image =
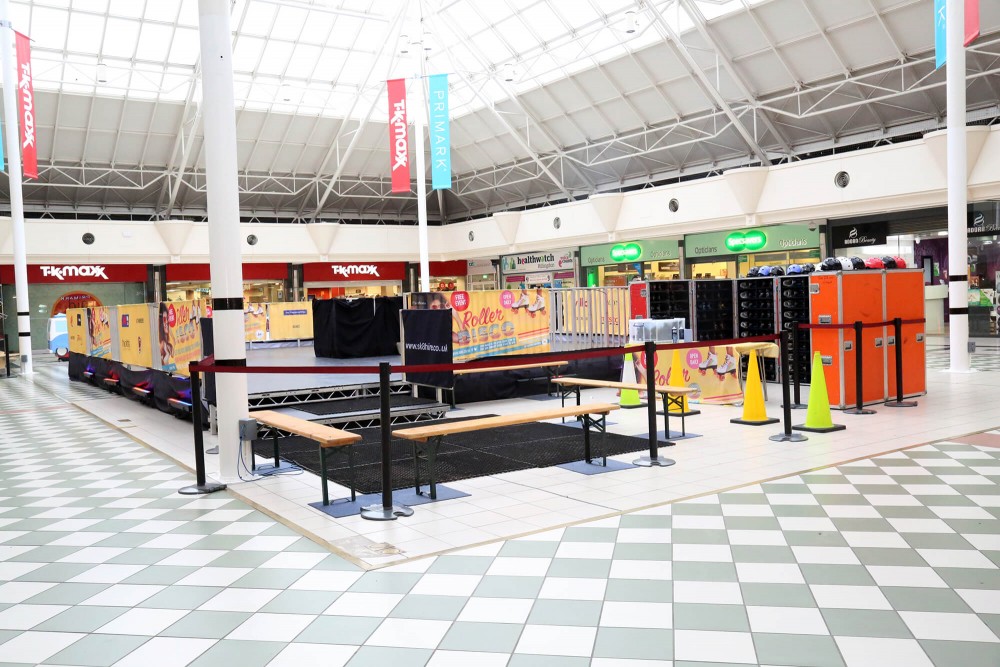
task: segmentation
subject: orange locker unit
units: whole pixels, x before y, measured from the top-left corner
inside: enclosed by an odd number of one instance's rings
[[[898,317],[904,320],[915,319],[921,320],[925,317],[924,286],[924,278],[923,271],[919,269],[885,271],[885,285],[886,321]],[[903,388],[903,396],[908,397],[926,394],[926,373],[925,324],[902,324]],[[894,326],[886,327],[886,361],[888,398],[893,400],[897,397],[896,380],[896,359]]]
[[[853,407],[856,403],[856,351],[859,344],[863,350],[863,404],[884,402],[886,397],[885,333],[883,327],[862,329],[861,341],[857,341],[854,329],[812,329],[812,351],[821,353],[831,408]],[[818,273],[810,275],[810,322],[814,324],[852,324],[857,321],[878,322],[885,320],[885,303],[884,272],[880,271]]]

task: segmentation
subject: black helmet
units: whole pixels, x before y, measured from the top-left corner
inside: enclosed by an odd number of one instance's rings
[[[756,277],[760,275],[760,271],[759,267],[753,267],[748,270],[746,277]]]
[[[800,266],[803,273],[813,273],[816,269],[815,265],[811,263],[807,263]]]
[[[895,258],[890,256],[885,256],[881,258],[885,269],[893,269],[897,268],[897,264]]]
[[[785,271],[783,267],[779,266],[771,266],[771,276],[781,276],[785,275]]]
[[[865,262],[860,257],[852,256],[850,260],[855,270],[863,270],[867,268]]]
[[[833,257],[829,257],[821,262],[821,269],[824,271],[836,271],[841,269],[841,265],[838,259]]]

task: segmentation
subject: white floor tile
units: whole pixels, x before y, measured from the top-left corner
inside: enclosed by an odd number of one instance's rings
[[[866,566],[878,586],[924,587],[937,588],[947,588],[948,586],[932,568],[915,566]]]
[[[0,659],[8,663],[39,664],[84,637],[86,635],[79,633],[49,632],[25,632],[0,645]]]
[[[534,576],[544,576],[547,572],[550,564],[550,560],[546,558],[497,557],[493,561],[486,575]]]
[[[307,665],[321,665],[325,667],[342,667],[347,664],[356,652],[358,647],[344,645],[326,644],[292,643],[285,648],[267,664],[267,667],[303,667]]]
[[[432,574],[425,574],[409,593],[414,594],[461,596],[471,596],[482,579],[481,575]]]
[[[425,667],[506,667],[510,658],[510,654],[477,652],[437,650],[433,655]],[[300,667],[290,665],[287,667]]]
[[[556,558],[612,559],[615,546],[615,543],[561,542],[555,555]]]
[[[900,615],[916,639],[1000,643],[1000,639],[974,614],[900,611]]]
[[[973,611],[979,614],[1000,614],[1000,594],[994,589],[956,589],[955,592],[960,595]]]
[[[680,630],[674,630],[674,660],[679,661],[684,660],[688,661],[742,663],[756,664],[757,660],[751,633],[733,632]]]
[[[7,630],[28,630],[64,611],[70,607],[63,605],[45,605],[17,604],[0,611],[0,629]]]
[[[302,552],[284,552],[277,554],[273,557],[259,566],[261,568],[305,569],[311,569],[328,556],[324,553]]]
[[[701,544],[674,544],[672,548],[673,560],[676,562],[681,561],[704,562],[733,562],[733,557],[729,545]]]
[[[165,558],[157,563],[157,565],[174,566],[183,566],[202,567],[207,565],[229,552],[221,550],[195,549],[182,550]]]
[[[390,618],[383,621],[366,642],[366,645],[378,646],[435,649],[451,626],[451,621],[404,619]]]
[[[529,599],[471,597],[466,603],[457,620],[464,622],[521,623],[526,622],[534,601]]]
[[[517,645],[515,652],[523,654],[590,657],[598,629],[594,628],[564,626],[531,625],[525,625]]]
[[[675,603],[727,604],[743,604],[743,599],[739,583],[723,582],[673,581],[673,599]]]
[[[23,602],[28,599],[51,588],[57,584],[53,583],[32,582],[7,582],[0,585],[0,603],[9,604],[15,604]]]
[[[921,648],[917,641],[908,639],[873,638],[863,637],[836,637],[835,640],[847,667],[886,667],[890,665],[904,665],[908,667],[935,667]]]
[[[566,578],[548,578],[543,583],[538,595],[539,599],[588,600],[603,600],[608,580],[600,579]]]
[[[165,586],[157,585],[115,584],[80,603],[81,605],[131,607],[139,604],[163,590]]]
[[[797,565],[793,564],[746,563],[736,563],[738,577],[741,582],[752,583],[806,583]]]
[[[224,590],[200,606],[199,610],[215,611],[256,612],[279,594],[281,590],[267,589],[234,589]]]
[[[603,605],[600,621],[600,626],[626,628],[655,628],[668,629],[672,627],[672,603],[605,601]]]
[[[931,567],[971,568],[980,569],[997,569],[996,564],[979,551],[970,549],[915,549]],[[1000,597],[1000,591],[997,596]]]
[[[842,564],[860,564],[858,558],[850,548],[846,547],[804,546],[791,546],[792,551],[798,563],[831,565]]]
[[[338,597],[322,614],[327,615],[352,616],[364,616],[383,617],[388,615],[392,610],[403,598],[403,594],[371,593],[359,593],[347,592]]]
[[[315,570],[308,572],[292,584],[289,588],[295,590],[338,591],[346,591],[361,578],[363,571],[335,571]]]
[[[829,634],[822,616],[818,609],[790,607],[748,606],[746,608],[751,630],[760,633],[773,633],[823,635]]]
[[[185,610],[132,608],[98,629],[94,632],[104,634],[137,635],[145,635],[152,636],[157,635],[189,613]]]
[[[895,548],[900,548],[907,549],[911,547],[898,533],[890,532],[848,532],[841,533],[848,545],[852,547]]]
[[[115,664],[114,667],[185,667],[216,643],[216,640],[207,639],[154,637]]]
[[[884,610],[892,610],[892,606],[877,586],[843,585],[814,585],[810,586],[815,600],[819,607],[826,608]]]
[[[256,613],[231,632],[226,638],[233,640],[277,641],[290,642],[317,618],[310,614]]]
[[[612,562],[609,578],[616,579],[638,579],[661,580],[670,580],[672,576],[672,565],[670,561],[624,560],[616,560]]]

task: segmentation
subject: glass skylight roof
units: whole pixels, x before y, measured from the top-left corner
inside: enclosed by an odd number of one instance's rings
[[[642,48],[662,39],[637,0],[312,0],[234,0],[232,14],[236,103],[246,109],[331,117],[363,116],[375,95],[384,96],[384,79],[416,75],[418,43],[401,53],[403,45],[421,39],[420,16],[424,16],[424,35],[431,46],[425,72],[451,72],[453,114],[460,115],[543,85]],[[188,98],[199,55],[197,0],[10,0],[14,27],[32,37],[36,89],[91,95],[182,102]],[[709,21],[765,0],[694,0]],[[692,27],[685,12],[672,0],[653,3],[679,33]],[[376,104],[373,119],[385,121],[385,104]],[[399,12],[406,12],[397,38],[392,29]],[[360,93],[368,103],[354,104]]]

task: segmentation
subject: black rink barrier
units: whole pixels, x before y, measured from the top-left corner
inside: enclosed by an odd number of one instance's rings
[[[862,321],[855,321],[853,325],[855,336],[854,344],[856,380],[855,384],[856,400],[856,404],[854,408],[843,410],[844,414],[857,415],[869,415],[876,414],[875,410],[868,409],[864,408],[863,391],[863,342],[862,337],[865,326]]]
[[[901,408],[904,407],[917,407],[917,401],[904,401],[903,378],[903,345],[902,330],[903,320],[900,318],[894,318],[893,322],[894,330],[894,341],[893,339],[895,361],[896,401],[888,401],[883,404],[887,407]]]
[[[777,442],[801,442],[809,439],[800,433],[793,432],[792,427],[791,411],[794,406],[790,403],[790,390],[789,375],[791,371],[788,352],[789,335],[787,331],[782,331],[780,334],[779,349],[779,360],[781,368],[782,397],[783,417],[783,432],[769,437],[769,440]],[[798,389],[798,375],[796,371],[796,394]],[[798,395],[795,402],[798,403]]]
[[[200,495],[212,493],[226,489],[226,485],[219,483],[208,483],[206,476],[205,455],[202,419],[202,408],[200,382],[200,375],[198,371],[193,369],[193,363],[190,377],[192,421],[194,428],[194,439],[196,470],[196,484],[179,489],[178,493],[186,495]]]
[[[660,458],[658,454],[658,439],[656,405],[655,358],[656,346],[654,342],[649,341],[644,344],[646,359],[646,381],[649,440],[649,452],[648,456],[639,457],[633,461],[634,465],[645,467],[665,467],[674,465],[677,461],[667,458]],[[669,438],[669,433],[665,433],[665,437]],[[671,444],[668,439],[667,444]]]
[[[382,487],[382,505],[370,505],[362,508],[360,515],[365,519],[377,521],[386,521],[395,520],[401,516],[411,516],[414,512],[411,507],[393,504],[393,499],[391,479],[391,437],[390,390],[391,364],[382,361],[379,365],[379,376],[381,455]]]
[[[808,406],[802,403],[800,390],[801,384],[801,374],[799,371],[801,367],[799,356],[801,338],[803,331],[800,326],[794,326],[792,330],[792,341],[794,356],[794,361],[797,366],[794,375],[793,392],[793,401],[791,405],[791,409],[804,409]],[[787,405],[787,396],[782,398]],[[781,368],[786,368],[783,364]]]

